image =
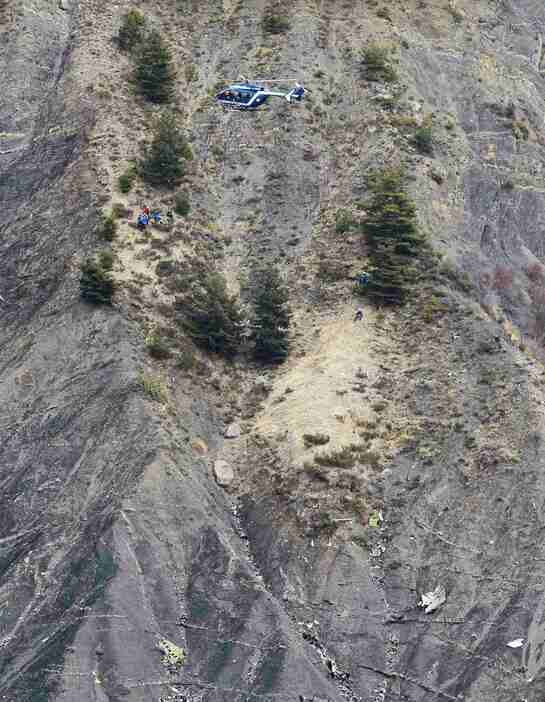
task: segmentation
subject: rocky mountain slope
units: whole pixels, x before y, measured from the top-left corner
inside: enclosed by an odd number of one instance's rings
[[[543,440],[545,372],[541,363],[544,193],[543,4],[534,0],[413,1],[313,0],[168,1],[3,0],[0,51],[5,78],[0,103],[0,196],[3,214],[0,251],[0,699],[6,702],[283,701],[324,702],[541,701],[545,695],[544,656]],[[254,261],[277,262],[289,282],[294,313],[290,357],[278,368],[262,369],[242,356],[229,363],[196,349],[182,331],[173,307],[180,283],[197,266],[221,268],[233,292],[244,290]],[[139,180],[131,193],[119,193],[118,178],[143,153],[159,109],[134,94],[131,59],[115,42],[123,15],[134,6],[171,46],[177,67],[176,106],[194,155],[180,189],[190,197],[191,213],[143,238],[131,224],[143,203],[166,208],[173,193],[151,189]],[[366,176],[373,168],[404,164],[420,225],[435,251],[436,261],[405,307],[380,312],[366,305],[363,323],[354,323],[353,276],[368,264],[357,223],[365,216]],[[301,106],[276,102],[255,114],[223,113],[211,97],[220,85],[243,74],[252,77],[298,77],[311,91]],[[113,273],[119,288],[114,307],[90,307],[79,299],[80,263],[105,246],[99,235],[101,215],[116,206],[120,215]],[[395,81],[367,81],[361,51],[377,42],[390,49]],[[159,329],[177,352],[163,361],[150,357],[145,338]],[[419,153],[413,137],[422,125],[432,125],[433,153]],[[420,597],[444,587],[444,603],[430,614],[418,607]],[[235,474],[223,489],[213,477],[218,460]],[[269,16],[280,18],[278,34],[266,30]],[[340,210],[351,226],[337,227]]]

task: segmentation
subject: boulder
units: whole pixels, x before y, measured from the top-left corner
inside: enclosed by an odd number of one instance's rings
[[[233,481],[235,476],[230,464],[223,460],[215,460],[213,467],[214,476],[217,484],[223,487],[228,487]]]

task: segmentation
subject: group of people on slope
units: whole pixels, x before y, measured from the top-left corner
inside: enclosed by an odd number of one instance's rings
[[[152,221],[156,224],[160,224],[162,220],[161,214],[159,210],[150,211],[150,208],[146,205],[139,214],[137,220],[137,228],[141,231],[145,231],[148,224]],[[171,224],[173,220],[173,214],[170,209],[166,214],[167,224]]]

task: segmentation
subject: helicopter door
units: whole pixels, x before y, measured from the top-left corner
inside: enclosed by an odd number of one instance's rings
[[[241,91],[239,100],[241,104],[246,104],[250,102],[255,93],[251,91]]]

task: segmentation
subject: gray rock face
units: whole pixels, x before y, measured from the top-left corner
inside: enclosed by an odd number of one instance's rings
[[[413,422],[405,428],[407,444],[370,487],[368,498],[380,503],[385,522],[361,539],[301,530],[301,514],[321,501],[310,493],[293,501],[277,466],[265,452],[235,469],[244,487],[236,508],[211,479],[208,460],[241,431],[235,423],[224,432],[215,397],[191,378],[169,385],[167,408],[143,394],[140,371],[161,372],[145,358],[140,331],[122,305],[109,309],[87,308],[78,299],[79,260],[103,246],[94,233],[112,175],[90,155],[97,119],[105,131],[130,119],[137,103],[126,87],[129,65],[112,43],[124,4],[28,0],[0,4],[3,84],[0,96],[0,296],[0,570],[0,702],[167,702],[273,702],[400,702],[544,700],[542,499],[544,495],[543,378],[507,340],[497,346],[498,325],[475,318],[456,279],[453,310],[429,327],[400,314],[396,331],[404,345],[402,358],[384,355],[390,403]],[[370,112],[372,88],[363,84],[357,54],[370,32],[402,33],[399,72],[423,111],[436,113],[435,166],[403,147],[423,225],[477,285],[482,301],[502,304],[524,330],[537,321],[520,289],[484,283],[481,275],[506,266],[521,280],[528,264],[543,256],[544,200],[543,4],[532,1],[464,3],[465,19],[455,19],[442,5],[405,14],[392,2],[392,26],[362,3],[332,2],[311,10],[302,0],[285,9],[291,26],[286,37],[263,34],[262,3],[246,2],[224,18],[222,4],[163,2],[141,5],[178,49],[186,51],[202,76],[237,75],[247,56],[274,57],[276,70],[302,73],[315,82],[309,109],[280,105],[255,115],[218,115],[207,98],[211,82],[190,84],[203,109],[187,114],[196,161],[213,188],[201,183],[192,195],[196,211],[219,214],[224,232],[241,232],[233,256],[243,268],[252,258],[279,260],[290,270],[311,247],[319,214],[362,196],[362,174],[380,164],[394,162],[400,134],[385,126],[388,115]],[[426,615],[416,606],[420,593],[442,582],[449,596],[440,610]],[[221,133],[225,155],[215,175],[210,164],[210,134]],[[95,87],[113,75],[114,101],[102,112]],[[143,110],[125,138],[132,142],[150,115]],[[225,485],[231,464],[218,459],[213,468]],[[112,148],[110,167],[122,156],[123,142]],[[314,284],[308,284],[308,307],[318,304]],[[511,651],[505,643],[523,637],[524,648]],[[323,78],[309,76],[309,66],[321,66]]]
[[[234,479],[234,472],[232,468],[227,461],[221,460],[215,461],[213,466],[214,474],[216,481],[220,486],[225,487],[230,486]]]

